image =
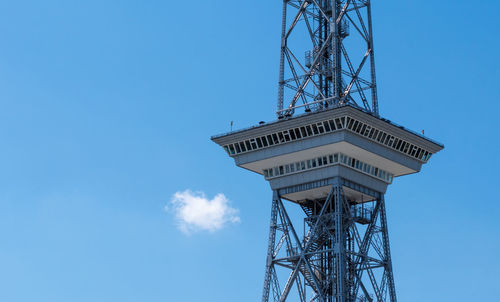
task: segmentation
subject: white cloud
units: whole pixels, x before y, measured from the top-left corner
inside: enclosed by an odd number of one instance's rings
[[[214,198],[210,200],[201,192],[194,192],[187,190],[183,192],[178,192],[174,194],[171,200],[171,208],[164,208],[170,212],[174,212],[179,229],[187,234],[192,232],[201,230],[213,232],[221,229],[230,223],[237,223],[241,221],[238,215],[238,210],[229,206],[229,201],[224,194],[219,193]]]

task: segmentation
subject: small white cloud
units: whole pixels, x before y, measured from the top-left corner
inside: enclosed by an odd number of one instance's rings
[[[213,232],[221,229],[229,223],[237,223],[241,221],[238,215],[238,210],[229,206],[229,201],[224,194],[219,193],[214,198],[210,200],[201,192],[193,192],[187,190],[183,192],[178,192],[174,194],[170,202],[171,208],[165,207],[166,210],[174,212],[177,221],[178,227],[181,231],[187,234],[196,231],[203,230]]]

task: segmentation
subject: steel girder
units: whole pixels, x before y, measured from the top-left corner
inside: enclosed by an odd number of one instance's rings
[[[360,219],[358,208],[367,206],[350,202],[344,193],[340,180],[332,186],[328,198],[321,200],[307,201],[300,205],[305,214],[304,225],[304,232],[300,237],[277,191],[273,193],[270,228],[265,277],[262,302],[282,302],[288,300],[332,302],[379,301],[396,302],[384,201],[383,197],[371,202],[370,214]]]
[[[277,112],[278,118],[293,115],[298,108],[302,108],[307,112],[333,106],[341,106],[348,103],[366,110],[378,116],[378,108],[370,1],[366,0],[283,0],[282,29]]]

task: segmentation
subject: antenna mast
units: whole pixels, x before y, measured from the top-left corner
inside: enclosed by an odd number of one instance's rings
[[[300,108],[306,112],[319,111],[327,108],[342,106],[348,104],[365,110],[376,116],[379,116],[377,96],[370,0],[283,0],[283,12],[278,101],[276,115],[280,118],[291,116]]]

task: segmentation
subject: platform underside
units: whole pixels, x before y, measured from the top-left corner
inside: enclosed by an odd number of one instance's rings
[[[302,191],[293,193],[285,194],[281,197],[287,200],[297,203],[301,204],[308,200],[321,200],[326,199],[331,189],[331,185],[321,187]],[[344,193],[348,200],[356,202],[361,203],[373,201],[377,199],[377,194],[363,193],[345,186],[343,186]]]

